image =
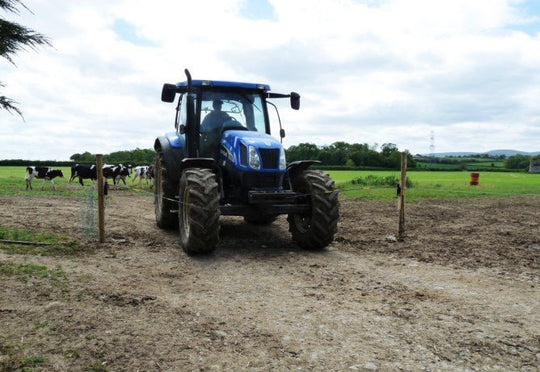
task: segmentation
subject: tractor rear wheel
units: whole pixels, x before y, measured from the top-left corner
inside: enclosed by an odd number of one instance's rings
[[[177,209],[177,204],[174,199],[175,193],[175,188],[168,176],[162,152],[158,150],[156,154],[155,166],[154,189],[154,198],[156,222],[158,227],[164,229],[175,229],[178,225],[178,214],[170,211]]]
[[[189,168],[184,171],[180,180],[179,191],[179,203],[178,207],[179,227],[182,247],[187,254],[202,254],[214,251],[219,241],[219,224],[220,210],[219,205],[220,195],[216,176],[210,169],[198,168]]]
[[[292,180],[292,186],[294,191],[302,195],[299,202],[306,203],[311,205],[310,211],[306,213],[292,214],[288,214],[289,229],[292,235],[293,240],[301,247],[309,250],[318,250],[322,249],[332,242],[337,231],[337,225],[339,217],[339,211],[338,190],[335,189],[333,180],[326,174],[317,170],[305,170]]]

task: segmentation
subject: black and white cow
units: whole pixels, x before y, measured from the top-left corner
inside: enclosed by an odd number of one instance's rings
[[[116,189],[121,179],[124,183],[126,186],[126,177],[130,176],[131,171],[131,167],[121,164],[115,165],[103,165],[103,176],[107,179],[113,179],[114,188]]]
[[[154,177],[154,166],[138,166],[134,168],[134,176],[132,180],[132,184],[138,177],[139,179],[139,185],[143,184],[142,183],[143,178],[144,179],[146,180],[146,184],[148,185],[148,181],[153,179]]]
[[[42,182],[41,190],[43,190],[45,181],[50,181],[52,186],[53,190],[55,190],[54,183],[53,179],[57,177],[64,178],[62,171],[57,169],[58,170],[48,167],[34,166],[30,166],[26,168],[27,173],[26,182],[26,191],[28,188],[32,189],[32,180],[35,178],[39,179],[43,179],[43,184]]]
[[[84,187],[83,179],[90,179],[93,181],[97,180],[96,165],[92,164],[93,165],[80,164],[76,164],[71,167],[71,175],[69,181],[70,186],[74,178],[79,178],[79,183]]]
[[[113,165],[109,165],[105,164],[102,169],[103,173],[103,177],[107,179],[113,179],[114,187],[116,188],[120,179],[126,184],[125,178],[130,175],[131,170],[129,166],[121,165],[123,164]],[[79,178],[80,185],[84,186],[83,179],[90,179],[93,181],[97,180],[96,165],[92,164],[92,165],[77,164],[71,167],[71,176],[69,182],[70,185],[74,179]]]
[[[132,170],[132,165],[127,165],[119,164],[120,168],[121,166],[120,174],[120,178],[124,183],[125,186],[126,184],[126,178],[131,176]]]

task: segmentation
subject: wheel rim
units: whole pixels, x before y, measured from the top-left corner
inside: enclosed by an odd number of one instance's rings
[[[297,228],[300,233],[305,233],[309,232],[310,224],[312,219],[308,216],[298,215],[294,215],[294,221]]]

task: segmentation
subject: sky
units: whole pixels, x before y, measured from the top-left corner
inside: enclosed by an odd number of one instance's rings
[[[21,51],[13,56],[14,65],[0,58],[0,93],[16,101],[25,118],[0,110],[0,159],[69,160],[71,155],[84,152],[107,154],[116,151],[152,148],[156,137],[174,130],[174,104],[160,102],[162,84],[185,81],[184,69],[188,67],[194,79],[226,80],[269,84],[275,93],[298,92],[301,96],[300,111],[291,110],[286,100],[275,100],[286,135],[283,141],[285,148],[305,142],[323,146],[339,141],[368,144],[374,148],[388,142],[414,154],[467,151],[482,152],[497,149],[512,149],[531,152],[540,151],[540,0],[153,0],[22,0],[31,12],[20,7],[19,15],[0,11],[0,18],[19,23],[47,36],[53,46]],[[277,122],[273,120],[273,133],[277,133]]]

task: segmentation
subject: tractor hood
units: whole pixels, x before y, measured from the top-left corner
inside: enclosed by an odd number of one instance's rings
[[[221,142],[220,151],[224,162],[232,163],[238,169],[247,171],[270,172],[285,172],[286,168],[285,154],[281,143],[269,135],[264,133],[240,130],[229,130],[224,132]]]

